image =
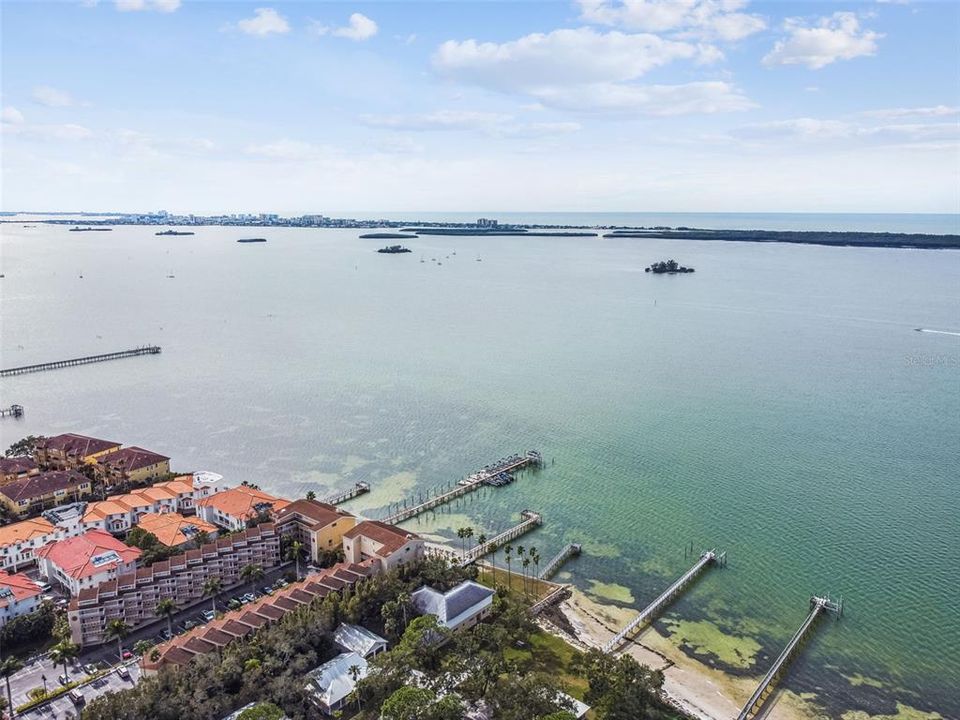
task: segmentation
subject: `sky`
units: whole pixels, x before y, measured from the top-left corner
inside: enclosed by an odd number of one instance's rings
[[[0,207],[5,211],[118,211],[322,213],[369,211],[960,212],[960,2],[748,2],[744,0],[575,0],[551,2],[217,2],[194,0],[87,0],[60,2],[0,0],[0,181]]]

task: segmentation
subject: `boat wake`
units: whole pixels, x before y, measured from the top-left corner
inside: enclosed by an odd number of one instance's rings
[[[960,332],[947,331],[931,329],[923,328],[914,328],[918,332],[923,332],[928,333],[941,334],[960,337]]]

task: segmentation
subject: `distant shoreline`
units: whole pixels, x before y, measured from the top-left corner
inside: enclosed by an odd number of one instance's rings
[[[121,216],[102,220],[84,220],[88,226],[116,226],[227,227],[341,229],[361,229],[387,231],[382,235],[400,238],[419,234],[445,236],[584,237],[693,240],[740,242],[804,244],[840,247],[908,248],[917,249],[960,249],[960,235],[944,234],[850,231],[771,230],[714,229],[686,227],[641,227],[525,224],[478,226],[470,223],[410,222],[324,218],[322,222],[304,223],[301,218],[279,219],[269,222],[252,219],[244,221],[221,221],[217,218],[200,217],[188,222],[168,217],[159,222]],[[31,220],[31,222],[53,225],[76,225],[76,220],[58,219]],[[16,224],[23,221],[4,218],[0,223]],[[410,235],[393,234],[391,230],[406,230]]]

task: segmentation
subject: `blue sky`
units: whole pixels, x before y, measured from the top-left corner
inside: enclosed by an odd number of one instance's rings
[[[2,2],[2,209],[316,213],[440,210],[959,212],[960,208],[960,4],[951,2],[746,2],[742,0],[573,0],[569,2],[193,2],[189,0],[90,0],[76,3]]]

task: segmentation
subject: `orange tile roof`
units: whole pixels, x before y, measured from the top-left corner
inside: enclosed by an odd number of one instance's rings
[[[157,483],[151,487],[164,489],[176,495],[187,494],[192,494],[194,490],[192,482],[192,476],[185,476],[191,480],[187,481],[182,477],[169,481]]]
[[[152,501],[169,500],[176,500],[176,494],[165,487],[160,487],[156,486],[148,487],[136,490],[131,493]]]
[[[47,544],[36,552],[37,557],[49,560],[62,569],[64,573],[75,579],[81,579],[98,573],[112,566],[115,567],[116,561],[102,564],[98,566],[93,563],[93,558],[114,551],[122,563],[131,563],[141,556],[141,549],[129,547],[104,530],[90,530],[79,536]]]
[[[415,534],[392,525],[386,524],[378,521],[366,520],[358,524],[344,534],[345,538],[351,539],[362,536],[372,540],[381,546],[378,551],[389,555],[404,546],[409,540],[419,538],[419,536]]]
[[[217,532],[217,527],[197,517],[186,518],[175,512],[166,513],[148,513],[141,517],[137,526],[146,531],[155,535],[160,543],[169,547],[174,547],[190,541],[195,537],[195,533],[200,531],[212,534]],[[195,528],[193,532],[188,529]]]
[[[93,522],[106,519],[109,515],[124,514],[129,513],[129,507],[116,502],[112,499],[90,503],[87,507],[83,517],[83,522]]]
[[[32,540],[35,538],[53,533],[56,529],[54,525],[45,519],[41,518],[25,520],[8,525],[0,527],[0,547],[16,544]]]
[[[15,602],[21,602],[35,596],[41,594],[41,590],[29,577],[21,573],[10,575],[4,573],[0,573],[0,608],[4,608]],[[8,589],[9,593],[4,590]]]
[[[241,485],[215,494],[198,501],[197,505],[203,507],[212,507],[227,515],[238,518],[245,518],[256,514],[255,506],[261,503],[267,503],[271,505],[275,513],[290,504],[290,501],[273,496],[256,489]]]

